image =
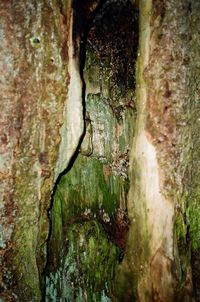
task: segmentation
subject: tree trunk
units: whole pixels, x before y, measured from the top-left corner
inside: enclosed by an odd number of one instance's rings
[[[200,158],[199,84],[200,40],[200,2],[193,0],[141,0],[137,1],[119,0],[92,1],[65,0],[24,0],[0,1],[0,90],[1,100],[0,139],[0,301],[53,301],[53,297],[62,301],[71,297],[88,301],[94,299],[108,301],[200,301],[199,277],[200,273],[200,196],[199,192],[200,174],[199,164]],[[76,281],[69,278],[69,272],[76,263],[80,275],[75,274]],[[133,79],[137,52],[136,85]],[[139,34],[137,24],[138,8],[139,12]],[[83,76],[86,87],[83,91]],[[94,11],[99,12],[95,20]],[[129,164],[129,176],[126,170]]]

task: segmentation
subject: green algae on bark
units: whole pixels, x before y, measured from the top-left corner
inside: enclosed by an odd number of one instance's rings
[[[49,288],[53,277],[52,272],[57,275],[63,268],[63,263],[62,259],[69,256],[68,245],[72,244],[69,235],[68,230],[74,228],[79,229],[81,223],[89,227],[91,219],[97,225],[100,233],[103,232],[106,242],[121,253],[116,253],[110,261],[110,255],[106,253],[103,265],[107,266],[107,262],[113,263],[114,268],[120,259],[125,243],[125,239],[128,229],[128,219],[123,217],[124,213],[119,211],[120,206],[125,213],[126,196],[128,191],[128,183],[121,176],[112,174],[109,165],[103,165],[97,158],[89,158],[85,156],[79,155],[70,171],[66,175],[61,178],[55,193],[53,207],[51,212],[52,230],[51,239],[49,243],[49,272],[47,272],[46,287],[49,296],[53,294]],[[102,291],[101,295],[103,295],[103,290],[111,291],[110,284],[106,287],[102,285]],[[74,249],[70,256],[75,262],[76,256],[76,251]],[[76,245],[80,245],[80,238],[75,236]],[[64,286],[64,278],[62,283],[59,285],[55,283],[55,288]],[[86,245],[83,245],[83,252],[87,253]],[[99,241],[100,246],[95,248],[101,249],[102,242]],[[98,266],[94,268],[98,275]],[[84,263],[79,265],[82,270]],[[101,301],[98,293],[98,299],[95,301]],[[89,290],[87,286],[85,285],[85,290]],[[97,279],[93,282],[98,284]],[[93,253],[94,259],[95,262],[95,256]]]
[[[68,295],[89,301],[108,301],[107,294],[116,300],[114,287],[115,271],[116,267],[123,257],[129,225],[127,214],[127,195],[129,187],[128,169],[129,165],[129,151],[134,131],[136,113],[135,106],[135,86],[134,77],[137,46],[137,20],[138,12],[134,10],[129,1],[121,1],[116,5],[111,1],[106,1],[92,23],[88,35],[88,42],[86,46],[86,52],[85,67],[83,75],[86,83],[85,100],[85,114],[86,132],[77,157],[66,174],[60,178],[55,191],[52,210],[50,214],[52,223],[52,232],[48,247],[49,255],[49,269],[46,276],[46,296],[53,297],[55,290],[57,297],[63,299]],[[105,256],[99,268],[95,265],[93,273],[87,270],[84,278],[79,278],[81,282],[76,281],[76,288],[72,286],[64,287],[65,281],[69,285],[69,278],[77,280],[78,276],[73,270],[74,265],[77,269],[78,250],[72,249],[72,244],[77,247],[82,246],[82,253],[88,254],[87,244],[98,244],[94,238],[87,243],[87,238],[81,239],[78,234],[73,239],[69,230],[75,229],[87,233],[87,228],[91,228],[94,223],[98,227],[98,231],[105,245],[96,247]],[[74,273],[70,275],[62,274],[63,281],[58,282],[64,268],[64,259],[68,259],[69,264],[68,269]],[[79,264],[78,274],[85,269],[86,262]],[[113,272],[106,277],[103,273],[112,266]],[[115,21],[107,20],[109,12],[113,13]],[[90,260],[95,263],[95,254],[92,253]],[[125,67],[125,51],[127,55],[128,65]],[[108,247],[113,251],[118,251],[110,254],[107,251]],[[109,36],[109,42],[103,50],[105,42]],[[90,280],[91,273],[94,280],[86,282],[83,280]],[[95,296],[91,296],[91,285]],[[118,26],[114,35],[113,30],[116,25]],[[103,23],[103,33],[99,34]],[[131,42],[133,37],[135,45]],[[119,75],[124,74],[124,79]],[[65,295],[60,293],[65,290]],[[107,26],[109,21],[111,26]]]
[[[90,158],[80,155],[79,155],[75,162],[73,167],[66,175],[62,177],[54,197],[62,200],[63,220],[68,223],[81,216],[87,209],[91,211],[91,213],[96,213],[102,209],[111,217],[115,215],[118,208],[125,203],[126,196],[128,192],[128,183],[121,176],[112,174],[109,166],[102,164],[97,158]]]
[[[119,252],[115,245],[109,241],[102,227],[98,222],[92,220],[80,223],[75,223],[68,227],[66,234],[66,245],[67,253],[63,251],[63,256],[61,259],[61,264],[59,270],[50,273],[46,278],[46,301],[57,301],[57,299],[62,301],[66,299],[69,301],[111,301],[108,296],[110,291],[112,288],[112,283],[115,267],[116,266]]]

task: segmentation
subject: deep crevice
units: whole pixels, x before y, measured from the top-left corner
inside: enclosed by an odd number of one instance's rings
[[[130,128],[130,124],[134,123],[136,113],[135,108],[135,65],[138,41],[138,10],[128,1],[122,1],[109,0],[100,2],[97,12],[93,13],[89,18],[84,15],[83,10],[80,25],[74,27],[74,38],[77,44],[76,34],[79,33],[81,37],[81,44],[76,46],[81,48],[80,56],[80,73],[84,83],[83,92],[84,121],[90,123],[90,130],[86,124],[84,134],[67,168],[57,179],[53,192],[51,206],[49,210],[49,216],[51,223],[48,241],[48,258],[45,273],[46,280],[44,296],[44,301],[51,301],[48,285],[56,287],[58,298],[61,293],[62,282],[74,282],[75,286],[67,289],[71,292],[72,301],[81,289],[83,301],[89,301],[91,293],[86,293],[85,280],[81,272],[86,264],[82,263],[83,267],[77,264],[76,259],[82,255],[76,255],[80,248],[79,244],[73,236],[74,232],[79,236],[85,236],[85,247],[86,251],[91,240],[98,243],[98,235],[107,244],[117,258],[111,261],[116,264],[122,261],[125,248],[129,225],[126,202],[129,184],[128,171],[129,152],[131,141],[123,135],[128,136],[132,139],[134,129],[129,133],[125,127]],[[111,150],[102,156],[94,137],[92,137],[93,141],[92,152],[87,151],[85,145],[89,131],[97,132],[102,132],[98,128],[98,123],[95,124],[95,114],[90,107],[95,103],[100,105],[102,101],[103,111],[107,110],[110,115],[103,118],[113,117],[113,127],[121,127],[124,131],[122,138],[118,137],[115,143],[109,142]],[[83,172],[88,173],[94,173],[96,180],[96,188],[104,197],[95,204],[87,205],[88,200],[81,200],[81,195],[74,191],[73,180],[79,181],[78,174]],[[113,280],[105,280],[104,287],[97,277],[95,281],[87,280],[99,299],[101,295],[110,296],[114,295]],[[79,266],[80,272],[79,278],[76,274],[72,277],[79,279],[73,281],[63,266],[66,258]],[[99,91],[88,92],[95,80],[99,81]],[[73,257],[69,258],[71,247],[75,243],[77,250]],[[120,144],[119,148],[114,156],[112,147],[114,143]],[[80,191],[85,187],[87,191],[87,184],[82,181],[79,183]],[[93,73],[92,67],[99,73],[99,78]],[[112,186],[116,187],[117,195],[112,193]],[[108,273],[100,278],[110,278]],[[75,21],[79,18],[80,6]],[[122,189],[118,190],[117,186],[121,185]],[[59,275],[60,281],[56,279],[57,274]],[[126,126],[126,118],[130,118]],[[77,6],[74,0],[74,10]],[[112,134],[110,138],[116,140]],[[107,92],[103,91],[105,85]],[[90,165],[92,170],[87,170]],[[108,258],[108,253],[103,256]],[[115,266],[111,265],[111,271]],[[111,77],[108,82],[107,76]],[[90,227],[93,233],[89,232]],[[105,198],[110,200],[105,202]],[[69,297],[64,298],[68,301]]]

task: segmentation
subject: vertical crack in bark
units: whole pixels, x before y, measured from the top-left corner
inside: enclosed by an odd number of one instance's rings
[[[121,0],[117,3],[110,0],[106,1],[90,1],[89,5],[85,2],[74,1],[72,5],[74,11],[71,31],[71,47],[69,55],[69,97],[71,104],[70,115],[66,122],[66,135],[76,135],[77,129],[70,130],[70,118],[73,126],[76,121],[73,110],[77,110],[73,94],[77,92],[77,80],[81,80],[80,74],[85,81],[85,94],[84,115],[86,126],[84,139],[80,146],[80,150],[76,150],[72,159],[68,158],[67,162],[68,168],[58,178],[53,195],[51,213],[52,227],[48,247],[49,257],[46,272],[46,291],[44,295],[48,302],[53,296],[52,288],[56,289],[58,297],[72,299],[70,293],[84,300],[91,299],[90,295],[105,297],[118,295],[112,284],[111,273],[122,259],[125,248],[129,224],[127,213],[127,196],[129,183],[128,174],[130,143],[134,134],[135,108],[135,63],[137,51],[138,35],[138,10],[128,1]],[[90,259],[94,262],[94,269],[95,279],[91,279],[92,272],[88,271],[87,265],[92,253],[97,253],[96,257]],[[103,270],[95,266],[101,256],[103,257],[100,264]],[[76,68],[76,78],[71,73],[70,68]],[[101,236],[104,248],[100,246],[98,241]],[[93,11],[98,6],[98,13],[94,16]],[[89,246],[94,240],[96,247]],[[87,255],[88,260],[84,260],[84,253]],[[97,90],[93,90],[94,85],[98,86]],[[70,61],[76,65],[70,67]],[[85,67],[84,73],[79,69]],[[78,267],[74,272],[72,266]],[[99,75],[93,73],[94,68]],[[84,240],[80,240],[79,236],[83,236]],[[102,249],[100,257],[98,250]],[[67,296],[62,296],[63,290]],[[86,50],[86,57],[84,53],[84,46]],[[102,270],[102,275],[97,271]],[[82,275],[82,270],[87,271]],[[79,93],[77,100],[81,98]]]

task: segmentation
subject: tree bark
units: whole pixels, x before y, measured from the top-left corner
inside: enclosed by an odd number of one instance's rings
[[[192,239],[189,225],[196,216],[188,215],[188,207],[199,204],[198,200],[191,200],[192,196],[198,188],[192,185],[198,173],[192,158],[198,160],[199,156],[194,147],[200,141],[194,133],[194,125],[199,128],[198,118],[195,112],[198,108],[199,99],[197,77],[198,72],[194,62],[198,62],[199,54],[196,47],[199,23],[198,10],[199,4],[194,1],[157,1],[140,1],[140,42],[138,54],[137,83],[137,107],[138,111],[137,128],[132,150],[131,173],[132,184],[129,194],[129,211],[131,226],[124,263],[124,267],[129,267],[133,280],[133,287],[138,301],[192,301],[193,297],[193,291],[191,265],[191,239],[196,241],[197,233],[193,232]]]
[[[132,300],[134,296],[137,301],[193,301],[196,292],[196,301],[200,301],[198,279],[200,268],[199,254],[200,248],[199,230],[200,218],[199,185],[200,181],[199,162],[200,125],[198,116],[200,92],[199,84],[200,40],[200,2],[193,0],[139,0],[140,26],[137,68],[137,126],[131,153],[130,171],[131,183],[128,205],[130,228],[124,259],[119,269],[118,281],[120,288],[127,288],[119,299]],[[0,194],[0,299],[4,301],[41,301],[43,282],[42,275],[46,262],[46,244],[49,232],[48,210],[51,205],[51,196],[56,180],[67,167],[80,144],[84,130],[82,95],[82,82],[80,70],[81,48],[87,22],[100,1],[51,0],[47,1],[38,0],[10,1],[0,1],[0,109]]]
[[[0,5],[1,73],[0,83],[1,99],[1,190],[1,208],[0,212],[1,218],[1,257],[0,284],[1,298],[6,301],[41,301],[41,274],[45,266],[46,258],[46,242],[49,231],[49,221],[47,215],[47,211],[50,205],[54,179],[65,167],[66,162],[58,152],[59,146],[62,142],[61,134],[65,118],[64,113],[68,96],[68,86],[70,82],[68,67],[69,57],[68,50],[70,37],[69,37],[71,6],[70,1],[65,3],[61,1],[36,1],[1,1]],[[80,136],[81,126],[76,135],[76,141]],[[70,149],[67,155],[70,159],[70,153],[74,151]],[[56,162],[58,167],[55,174]]]

